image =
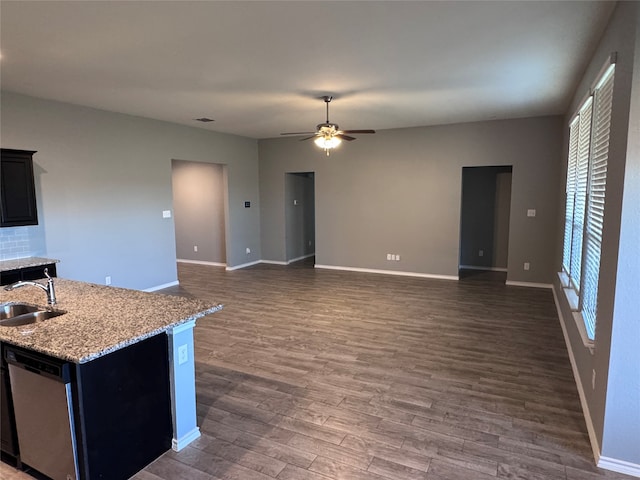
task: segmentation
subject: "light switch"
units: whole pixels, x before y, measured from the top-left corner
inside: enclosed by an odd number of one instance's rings
[[[534,209],[528,209],[527,212],[527,217],[535,217],[536,215],[536,210]]]
[[[163,218],[171,218],[171,211],[169,210],[164,210],[162,213]]]

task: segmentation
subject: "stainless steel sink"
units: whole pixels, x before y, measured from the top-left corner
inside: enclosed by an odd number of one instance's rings
[[[42,307],[26,304],[16,303],[0,304],[0,327],[13,327],[31,324],[59,316],[67,312],[60,310],[46,309]]]
[[[19,303],[9,303],[0,305],[0,320],[3,320],[11,318],[27,313],[31,313],[43,309],[37,306]]]

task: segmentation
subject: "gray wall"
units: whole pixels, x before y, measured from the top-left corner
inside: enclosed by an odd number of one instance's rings
[[[315,236],[314,177],[314,173],[287,173],[285,179],[285,211],[286,233],[286,261],[289,262],[314,254]]]
[[[260,259],[260,232],[257,141],[250,139],[61,103],[2,91],[1,104],[2,116],[1,129],[2,147],[37,150],[35,161],[40,226],[30,234],[37,237],[32,244],[43,246],[30,253],[60,259],[59,276],[102,284],[109,274],[114,285],[142,289],[151,288],[176,281],[174,221],[162,217],[162,211],[172,209],[171,175],[171,159],[194,160],[228,165],[229,198],[228,203],[227,264],[236,265]],[[244,209],[243,200],[250,200],[256,208]],[[244,254],[245,247],[251,247],[252,255]]]
[[[607,385],[607,396],[602,449],[602,455],[614,458],[619,458],[636,464],[637,469],[636,473],[640,473],[640,297],[640,251],[639,247],[640,241],[640,8],[636,6],[636,21],[635,56],[631,94],[629,123],[622,205],[622,218],[618,251],[618,261],[615,284],[616,286],[611,337],[611,352],[609,360],[609,375]]]
[[[172,160],[172,185],[177,259],[218,263],[226,263],[225,238],[225,190],[223,165],[208,163]],[[194,246],[199,250],[194,252]]]
[[[316,264],[408,272],[456,277],[458,273],[461,195],[461,170],[465,166],[513,165],[513,175],[509,240],[508,280],[550,284],[556,271],[555,256],[559,199],[556,194],[559,188],[562,153],[562,117],[540,117],[525,119],[380,131],[343,144],[328,157],[312,144],[293,138],[259,140],[262,224],[270,227],[262,229],[263,259],[282,261],[286,259],[284,197],[284,172],[314,170],[316,203]],[[385,260],[388,252],[402,255],[399,262]],[[537,209],[537,218],[526,218],[528,208]],[[523,271],[523,262],[531,262],[531,271]]]
[[[494,221],[494,239],[493,250],[494,254],[493,267],[506,268],[508,263],[510,203],[511,197],[511,187],[512,177],[511,168],[507,171],[500,171],[496,177],[496,198],[495,203],[496,207]]]
[[[640,265],[638,251],[640,216],[640,171],[638,139],[640,128],[639,114],[640,94],[639,88],[640,66],[640,5],[636,2],[620,2],[616,7],[606,31],[579,84],[565,120],[565,141],[562,179],[566,179],[566,160],[568,140],[568,124],[611,52],[617,52],[606,193],[606,200],[598,299],[598,315],[594,351],[590,351],[583,343],[560,283],[556,279],[554,286],[566,332],[569,348],[574,359],[578,383],[582,390],[587,409],[587,423],[591,425],[599,447],[604,456],[640,465],[640,347],[640,334],[638,290]],[[560,251],[563,232],[558,228],[557,246]],[[561,270],[561,258],[559,252],[555,270]],[[595,373],[595,388],[592,388],[592,377]],[[557,224],[565,221],[560,217]]]

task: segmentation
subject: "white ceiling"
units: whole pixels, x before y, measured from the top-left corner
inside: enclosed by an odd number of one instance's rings
[[[570,97],[615,5],[607,1],[439,1],[288,1],[127,1],[35,2],[2,0],[0,7],[0,82],[4,90],[251,137],[267,138],[291,131],[311,131],[326,118],[321,95],[332,94],[331,119],[345,129],[383,129],[564,113]],[[214,123],[202,124],[192,120],[203,116],[215,119]]]

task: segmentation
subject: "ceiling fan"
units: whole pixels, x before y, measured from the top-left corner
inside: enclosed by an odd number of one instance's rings
[[[362,130],[340,130],[338,125],[329,121],[329,104],[333,98],[332,96],[323,96],[322,98],[326,105],[326,122],[317,125],[317,130],[314,132],[295,132],[281,133],[281,135],[312,135],[300,140],[302,141],[315,138],[314,143],[325,150],[328,157],[330,150],[338,146],[342,140],[351,141],[357,139],[347,134],[372,134],[376,131],[370,129]]]

